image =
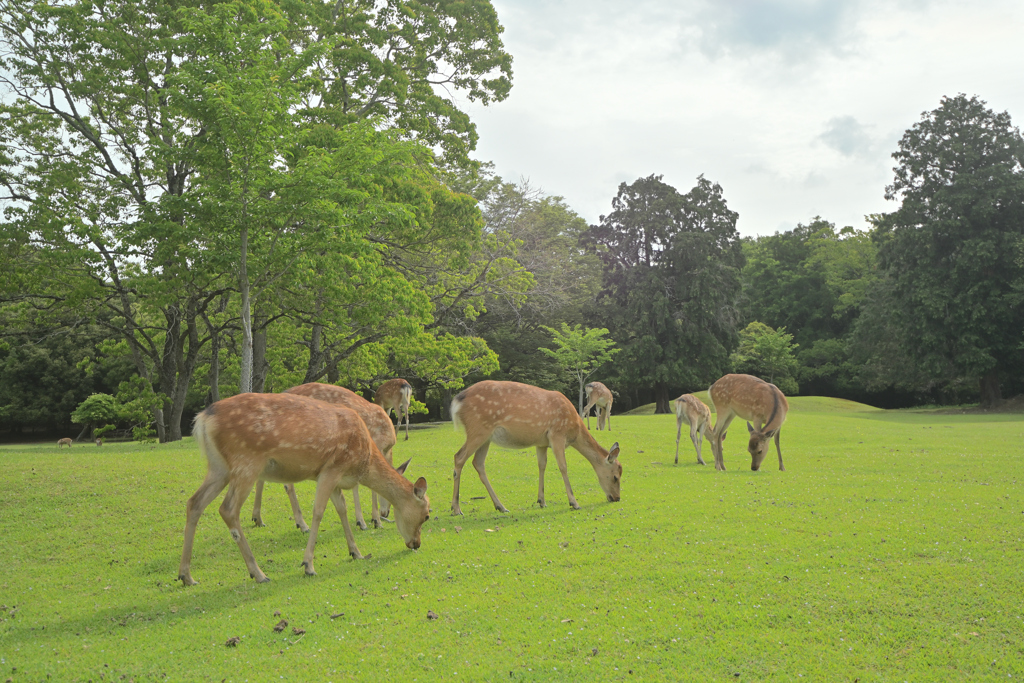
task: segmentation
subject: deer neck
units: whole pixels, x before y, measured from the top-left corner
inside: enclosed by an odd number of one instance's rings
[[[585,457],[592,465],[596,466],[603,458],[607,456],[607,451],[594,439],[589,430],[585,429],[581,422],[577,437],[571,445]]]
[[[367,486],[390,502],[391,504],[396,505],[412,494],[413,486],[407,479],[396,471],[394,467],[387,462],[374,446],[375,453],[359,481],[359,483]]]

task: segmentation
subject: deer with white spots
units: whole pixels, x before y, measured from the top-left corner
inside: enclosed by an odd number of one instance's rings
[[[619,502],[622,465],[618,462],[619,448],[617,442],[607,451],[593,438],[573,404],[561,393],[515,382],[499,381],[482,381],[457,394],[450,407],[454,425],[465,429],[467,440],[455,456],[453,500],[451,510],[454,515],[462,515],[459,499],[461,471],[472,454],[474,466],[496,509],[501,512],[507,512],[495,493],[486,475],[485,462],[491,442],[504,448],[519,449],[535,446],[539,469],[538,503],[545,508],[544,478],[548,448],[552,448],[564,482],[570,507],[579,509],[568,478],[565,450],[570,445],[589,461],[609,502]]]
[[[203,511],[224,488],[228,489],[219,511],[240,551],[251,576],[261,583],[269,580],[258,566],[240,525],[239,514],[245,498],[258,480],[288,483],[314,479],[317,483],[311,528],[302,565],[307,575],[314,576],[314,551],[319,527],[328,502],[333,502],[342,521],[351,557],[362,560],[349,525],[342,491],[363,483],[394,504],[397,527],[408,549],[419,549],[421,525],[430,517],[426,480],[421,476],[414,485],[402,476],[408,462],[396,470],[384,459],[359,416],[354,411],[300,395],[244,393],[212,404],[197,416],[192,433],[206,458],[208,468],[205,480],[187,504],[187,519],[178,578],[187,586],[197,584],[189,572],[196,528]]]
[[[778,454],[780,472],[785,470],[780,447],[780,432],[787,415],[789,406],[786,397],[776,386],[754,376],[742,374],[727,374],[709,387],[709,396],[714,404],[717,417],[711,440],[717,470],[725,470],[722,448],[722,443],[730,423],[737,416],[746,421],[750,436],[748,450],[752,457],[751,470],[758,471],[768,451],[769,441],[774,440]],[[753,420],[757,427],[751,426]]]
[[[405,418],[405,440],[409,439],[409,414],[413,388],[406,379],[396,378],[387,381],[380,386],[374,396],[373,401],[384,409],[389,416],[389,422],[391,410],[395,411],[397,421],[395,425],[395,431],[396,437],[403,418]]]
[[[690,428],[690,437],[697,454],[697,460],[700,465],[705,465],[701,454],[703,438],[708,437],[708,431],[710,427],[710,409],[698,398],[690,394],[683,394],[674,401],[677,423],[677,430],[675,464],[678,464],[680,439],[682,423],[686,422]]]
[[[613,401],[613,396],[611,391],[601,382],[592,382],[585,385],[585,390],[588,400],[587,404],[583,411],[583,415],[586,416],[587,424],[587,428],[590,429],[589,420],[591,409],[596,407],[597,411],[597,426],[598,430],[603,430],[606,422],[610,432],[610,413]]]
[[[314,382],[301,385],[287,389],[284,393],[305,396],[337,405],[343,406],[355,411],[366,425],[372,439],[388,463],[393,463],[393,448],[396,442],[396,438],[390,417],[381,407],[368,401],[354,392],[342,387]],[[290,502],[296,527],[306,533],[309,529],[302,517],[301,509],[296,495],[294,485],[285,483],[284,487]],[[385,500],[383,508],[379,507],[378,494],[372,493],[372,503],[371,518],[374,527],[380,528],[382,517],[386,518],[389,513],[389,507]],[[259,527],[265,526],[261,514],[262,495],[264,482],[261,480],[256,483],[252,520]],[[356,522],[363,531],[368,528],[363,516],[359,494],[359,486],[352,488]]]

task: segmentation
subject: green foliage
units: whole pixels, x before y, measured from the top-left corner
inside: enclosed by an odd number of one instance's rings
[[[1007,113],[996,114],[977,98],[960,95],[943,98],[938,109],[922,114],[921,120],[905,132],[893,157],[897,161],[893,183],[886,188],[886,198],[900,202],[899,210],[874,218],[879,263],[889,282],[877,293],[887,295],[888,333],[902,343],[914,365],[931,381],[949,383],[966,380],[978,381],[984,405],[1000,400],[1000,383],[1024,370],[1020,344],[1024,331],[1024,309],[1018,285],[1023,272],[1016,260],[1016,248],[1024,233],[1024,140]],[[865,329],[861,339],[866,346],[878,337],[877,330]]]
[[[799,387],[794,376],[798,370],[799,364],[793,353],[799,345],[792,343],[793,335],[786,333],[784,326],[775,330],[762,323],[754,321],[740,332],[740,344],[731,357],[734,372],[754,375],[776,385],[787,395],[799,394]]]
[[[71,416],[71,421],[77,424],[91,425],[93,429],[93,436],[97,437],[115,428],[120,415],[120,407],[115,397],[108,394],[92,394],[81,403],[74,411]]]
[[[622,183],[612,203],[613,211],[585,233],[585,243],[596,252],[604,265],[603,279],[613,335],[624,351],[617,365],[619,388],[653,391],[659,412],[669,412],[670,390],[704,388],[728,368],[728,355],[737,343],[735,302],[740,288],[739,273],[744,259],[736,227],[737,214],[728,208],[721,187],[700,176],[696,185],[685,196],[653,175],[630,184]]]
[[[578,409],[581,414],[584,406],[584,387],[586,382],[600,367],[609,362],[622,349],[614,348],[615,340],[606,337],[610,331],[605,328],[588,328],[577,325],[570,326],[563,322],[560,330],[545,326],[540,326],[552,336],[557,349],[539,348],[537,349],[556,361],[563,370],[573,378],[578,389]]]
[[[367,561],[351,561],[336,515],[325,516],[317,545],[317,577],[305,578],[299,565],[307,538],[292,525],[287,499],[277,485],[264,490],[264,528],[243,528],[270,584],[252,582],[213,502],[199,523],[192,570],[200,584],[185,590],[176,580],[186,500],[203,480],[206,465],[192,440],[155,446],[125,443],[59,452],[53,443],[0,448],[0,534],[6,541],[0,564],[4,585],[0,623],[6,677],[40,680],[255,680],[261,670],[296,680],[339,681],[372,669],[402,680],[575,680],[598,681],[757,680],[1018,680],[1024,673],[1020,647],[1019,481],[1012,478],[1020,456],[1005,445],[1019,438],[1020,416],[940,415],[897,411],[804,411],[797,398],[782,434],[788,472],[747,470],[743,440],[725,440],[726,473],[691,463],[672,467],[676,420],[666,415],[617,419],[615,432],[593,434],[604,445],[623,444],[623,500],[606,504],[590,466],[570,448],[567,457],[572,485],[584,510],[569,511],[556,469],[548,462],[548,508],[536,507],[537,469],[533,452],[491,449],[487,462],[490,480],[512,512],[496,514],[476,476],[463,480],[463,518],[445,512],[453,454],[465,437],[449,428],[421,430],[395,446],[396,463],[414,455],[408,477],[426,476],[433,509],[419,552],[406,551],[393,525],[354,533]],[[682,501],[705,514],[684,515],[664,501]],[[296,486],[303,506],[312,504],[313,484]],[[139,520],[144,532],[125,528],[125,519]],[[90,510],[72,525],[69,511]],[[278,634],[272,627],[284,618],[289,626]]]

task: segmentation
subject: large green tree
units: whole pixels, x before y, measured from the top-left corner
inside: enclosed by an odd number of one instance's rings
[[[878,244],[878,260],[888,282],[886,288],[892,328],[919,369],[933,379],[948,382],[971,377],[978,385],[982,405],[989,406],[1001,400],[1001,384],[1023,370],[1021,340],[1024,335],[1024,306],[1015,285],[1022,275],[1016,259],[1017,246],[1024,234],[1024,140],[1007,113],[994,113],[980,98],[961,95],[943,98],[938,109],[924,113],[920,121],[905,132],[893,157],[897,161],[893,183],[886,188],[886,198],[901,202],[897,211],[877,217],[874,237]]]
[[[629,184],[622,183],[612,203],[613,211],[588,230],[584,242],[594,249],[603,262],[604,285],[614,319],[613,334],[624,351],[615,361],[621,385],[653,391],[658,413],[670,412],[671,392],[706,386],[729,368],[729,354],[738,341],[736,300],[740,290],[740,273],[744,260],[736,224],[738,215],[727,207],[721,186],[700,176],[694,188],[684,195],[662,181],[661,176],[652,175]]]

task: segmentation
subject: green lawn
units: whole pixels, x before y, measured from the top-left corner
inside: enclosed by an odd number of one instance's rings
[[[869,409],[817,399],[796,399],[781,436],[787,471],[778,473],[773,452],[760,473],[750,472],[742,422],[735,423],[725,451],[726,473],[699,466],[685,433],[680,466],[674,466],[674,416],[613,416],[614,433],[596,433],[602,444],[620,441],[624,468],[621,503],[606,504],[590,466],[573,450],[568,456],[571,479],[582,510],[570,511],[553,457],[547,472],[548,509],[535,506],[537,467],[532,453],[491,448],[487,473],[510,514],[496,514],[471,466],[466,468],[462,491],[464,518],[449,516],[452,458],[463,438],[449,427],[415,431],[395,448],[395,462],[413,457],[407,476],[426,476],[434,511],[417,552],[405,550],[394,525],[355,534],[367,561],[350,561],[338,517],[325,517],[317,550],[317,578],[305,578],[300,565],[306,537],[290,523],[287,499],[279,484],[266,487],[263,516],[269,527],[245,531],[270,584],[254,584],[213,503],[200,522],[191,572],[201,585],[186,589],[176,580],[187,500],[202,480],[206,466],[191,440],[164,446],[137,445],[0,447],[0,681],[241,681],[440,680],[723,680],[896,681],[1003,680],[1024,678],[1024,511],[1021,416],[945,415]],[[313,483],[298,486],[308,520]]]

